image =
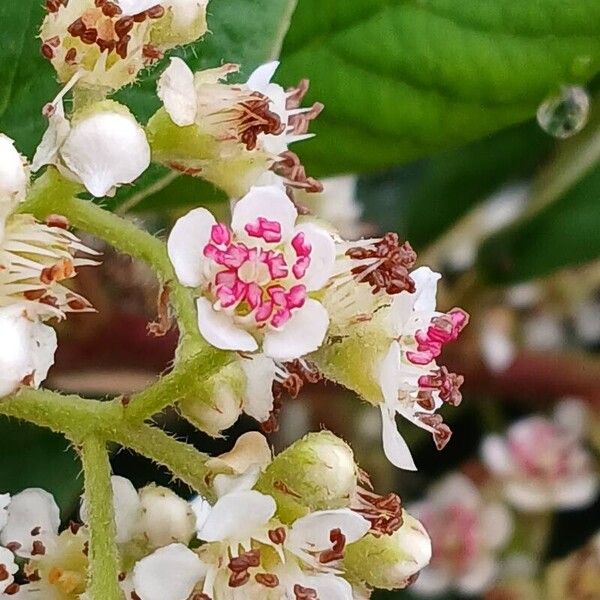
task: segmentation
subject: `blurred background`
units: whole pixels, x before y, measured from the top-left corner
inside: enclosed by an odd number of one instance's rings
[[[472,314],[468,329],[443,357],[449,369],[465,375],[463,404],[443,411],[455,434],[445,450],[438,453],[429,436],[409,427],[402,430],[415,452],[418,473],[396,471],[382,455],[378,412],[346,391],[326,382],[306,387],[298,399],[284,399],[279,431],[270,436],[275,447],[281,449],[308,431],[326,427],[347,439],[379,492],[397,491],[406,506],[424,497],[428,489],[450,473],[462,472],[487,495],[491,476],[480,459],[480,443],[490,432],[503,434],[512,423],[533,414],[551,415],[561,399],[576,399],[586,425],[581,441],[597,475],[600,444],[600,109],[600,4],[597,0],[429,0],[384,1],[286,0],[212,0],[208,16],[211,33],[201,45],[176,51],[197,68],[240,60],[243,78],[258,64],[281,53],[278,81],[289,86],[306,77],[312,81],[308,101],[322,101],[326,108],[312,128],[317,137],[295,147],[310,174],[324,180],[324,193],[298,199],[312,211],[333,221],[349,239],[395,230],[417,250],[420,262],[444,274],[438,305],[443,311],[459,305]],[[53,388],[101,397],[136,391],[169,368],[178,336],[175,330],[160,338],[148,336],[146,324],[156,318],[158,288],[150,270],[91,239],[84,240],[104,253],[103,267],[80,272],[76,285],[98,310],[98,314],[71,317],[62,328],[57,362],[48,383]],[[497,555],[497,578],[473,596],[492,600],[548,598],[600,599],[600,543],[591,541],[600,528],[600,502],[596,496],[576,510],[547,510],[541,544],[530,515],[514,510],[514,536]],[[0,29],[6,44],[0,52],[0,72],[8,83],[0,93],[0,126],[30,158],[46,127],[39,110],[59,90],[48,65],[41,59],[35,36],[43,13],[37,0],[0,6]],[[12,492],[34,484],[56,493],[66,519],[74,509],[82,486],[77,461],[63,439],[31,426],[0,420],[0,489]],[[227,215],[228,200],[207,184],[153,166],[135,187],[123,188],[103,205],[139,222],[155,234],[165,236],[177,216],[198,203]],[[215,454],[230,448],[238,435],[258,425],[242,419],[222,440],[199,435],[172,411],[162,416],[164,428],[188,437],[201,449]],[[138,456],[122,452],[113,455],[114,470],[140,486],[152,480],[171,486],[169,475]],[[155,71],[121,94],[143,121],[158,107],[154,95]],[[461,598],[454,585],[424,597]],[[377,595],[387,599],[412,597],[412,591]],[[445,540],[439,552],[450,551]]]

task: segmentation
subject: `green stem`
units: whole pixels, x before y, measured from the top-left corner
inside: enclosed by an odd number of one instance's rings
[[[61,214],[67,217],[72,225],[88,232],[104,240],[117,249],[150,265],[155,271],[162,285],[166,285],[169,291],[170,301],[176,312],[181,338],[179,356],[186,356],[203,350],[208,347],[199,334],[197,323],[196,309],[191,292],[178,283],[163,242],[129,221],[103,209],[91,201],[81,200],[75,196],[83,190],[80,186],[61,177],[55,169],[49,168],[34,184],[26,202],[19,207],[20,212],[32,214],[42,220],[53,214]]]
[[[92,600],[122,600],[123,596],[118,582],[119,566],[119,556],[115,540],[116,536],[116,527],[114,518],[111,479],[111,470],[105,443],[102,439],[94,435],[87,436],[81,446],[81,456],[85,478],[85,499],[87,507],[90,537],[89,558],[89,573],[88,592]]]
[[[207,481],[207,477],[209,473],[206,464],[210,457],[206,454],[200,452],[187,443],[179,441],[168,435],[160,429],[146,425],[136,426],[131,425],[120,428],[114,437],[116,442],[155,462],[164,466],[179,480],[187,484],[195,491],[209,499],[213,499],[213,493]]]
[[[176,440],[160,430],[146,425],[137,425],[124,419],[125,409],[119,401],[103,402],[82,398],[75,395],[65,396],[51,391],[24,389],[17,394],[2,400],[0,404],[0,415],[21,419],[63,434],[76,444],[82,444],[91,437],[97,437],[131,449],[148,458],[163,465],[178,479],[186,483],[198,492],[206,496],[211,496],[205,480],[206,472],[205,464],[209,457],[188,444]]]

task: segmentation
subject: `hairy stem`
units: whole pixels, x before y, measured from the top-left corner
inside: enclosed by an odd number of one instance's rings
[[[114,518],[111,479],[111,470],[106,447],[104,440],[95,435],[90,435],[83,440],[80,451],[85,478],[85,499],[87,508],[90,537],[88,583],[88,592],[92,600],[123,600],[123,595],[118,584],[119,558],[116,542],[116,527]]]
[[[147,232],[139,228],[135,224],[112,213],[91,202],[75,197],[83,190],[80,186],[61,177],[55,169],[49,168],[34,184],[27,200],[19,208],[20,212],[32,214],[42,220],[51,214],[61,214],[67,217],[72,225],[101,238],[120,251],[143,261],[153,268],[162,284],[168,288],[170,301],[175,310],[181,336],[180,347],[180,355],[189,355],[206,349],[208,345],[203,341],[198,331],[195,305],[191,293],[178,283],[163,242]]]
[[[207,482],[208,471],[206,464],[210,457],[200,452],[189,444],[175,439],[156,427],[142,425],[140,426],[125,426],[119,429],[116,433],[114,441],[159,464],[163,465],[178,479],[206,498],[212,499],[213,493]]]

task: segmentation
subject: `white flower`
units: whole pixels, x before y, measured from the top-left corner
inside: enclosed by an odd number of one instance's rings
[[[0,217],[4,217],[13,207],[25,198],[26,193],[29,180],[29,175],[26,167],[26,163],[14,146],[14,141],[4,134],[0,134]]]
[[[102,197],[112,194],[120,185],[133,183],[150,165],[150,149],[144,131],[126,107],[111,101],[102,102],[86,110],[70,122],[65,116],[60,95],[50,107],[49,126],[35,154],[32,165],[33,170],[37,171],[44,165],[53,164],[67,177],[83,184],[93,196]]]
[[[21,557],[28,558],[41,555],[50,550],[56,545],[60,520],[60,514],[59,509],[52,495],[42,489],[36,488],[29,488],[13,496],[6,509],[8,514],[7,522],[0,533],[0,542],[4,545],[14,547],[16,554]]]
[[[56,334],[52,328],[41,323],[37,316],[29,314],[25,306],[19,304],[8,307],[0,308],[0,366],[0,397],[10,394],[17,390],[20,386],[26,384],[37,388],[45,378],[54,361],[54,356],[57,345]]]
[[[430,565],[423,570],[411,589],[425,596],[440,594],[451,588],[456,588],[465,595],[480,595],[492,585],[497,575],[499,564],[497,553],[508,543],[512,530],[512,517],[503,505],[495,504],[485,504],[475,486],[464,476],[457,474],[448,477],[431,491],[425,500],[409,510],[424,524],[432,540],[433,553]]]
[[[204,575],[206,571],[205,566],[195,553],[182,544],[172,544],[157,550],[152,554],[139,561],[134,568],[133,575],[133,581],[135,592],[141,600],[187,600],[198,582]]]
[[[334,266],[335,248],[331,236],[323,229],[310,223],[295,225],[298,214],[294,205],[280,189],[273,187],[255,187],[234,206],[231,229],[216,222],[210,212],[202,208],[196,209],[177,221],[168,239],[169,255],[181,284],[199,289],[200,296],[197,301],[199,330],[208,342],[221,349],[254,352],[261,346],[265,355],[276,360],[291,360],[318,349],[324,339],[329,321],[327,312],[320,302],[310,297],[310,293],[320,290],[327,282]]]
[[[163,57],[163,51],[178,45],[193,42],[206,32],[206,12],[207,0],[68,0],[49,0],[45,3],[49,13],[44,20],[40,33],[43,56],[50,61],[56,70],[60,81],[66,83],[76,75],[88,92],[90,88],[98,88],[103,92],[116,90],[134,81],[142,68]]]
[[[590,504],[598,494],[599,482],[590,453],[583,447],[581,438],[582,430],[580,419],[576,419],[574,428],[556,418],[565,411],[559,411],[554,420],[541,416],[533,416],[520,420],[509,428],[505,437],[493,435],[487,437],[482,446],[482,456],[488,468],[501,483],[506,498],[519,510],[531,512],[541,512],[554,509],[576,509]]]
[[[378,378],[384,400],[380,407],[382,418],[383,444],[386,455],[391,462],[400,468],[412,470],[416,468],[407,445],[397,430],[395,419],[397,413],[414,424],[432,433],[439,449],[449,440],[451,432],[435,412],[445,401],[456,406],[460,401],[459,387],[463,378],[438,367],[435,360],[440,354],[444,344],[456,339],[468,321],[468,315],[460,309],[454,309],[445,315],[436,311],[436,288],[440,275],[423,266],[410,274],[415,283],[415,292],[404,291],[394,297],[389,315],[393,340],[386,355],[380,363]]]

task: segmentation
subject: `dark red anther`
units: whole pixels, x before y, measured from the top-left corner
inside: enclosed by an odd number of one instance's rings
[[[46,8],[50,13],[54,13],[58,12],[62,4],[60,0],[46,0]]]
[[[98,37],[98,31],[94,28],[88,28],[80,37],[82,41],[86,44],[91,45],[95,43]]]
[[[130,32],[134,26],[135,22],[133,16],[124,16],[117,21],[114,26],[115,32],[118,38],[122,38]]]
[[[74,48],[70,48],[67,52],[65,56],[65,63],[71,65],[72,65],[76,62],[77,54],[77,50]]]
[[[110,18],[113,18],[118,15],[122,14],[122,9],[116,4],[112,2],[105,1],[102,6],[102,11],[104,15]]]
[[[134,20],[136,23],[140,23],[144,22],[147,18],[147,16],[148,16],[146,11],[144,11],[133,16]]]
[[[158,19],[163,17],[165,13],[165,11],[164,7],[160,5],[155,5],[157,6],[152,7],[146,11],[147,16],[151,19]]]
[[[115,49],[116,53],[123,59],[127,58],[128,50],[128,44],[131,39],[131,35],[127,35],[120,39],[117,43]]]
[[[79,18],[73,22],[67,29],[68,33],[72,36],[78,38],[82,36],[86,31],[87,27],[82,19],[83,18]]]
[[[268,573],[260,573],[255,575],[255,580],[260,584],[268,588],[275,588],[279,585],[279,581],[278,577],[274,574]]]
[[[49,44],[45,43],[41,46],[41,52],[45,59],[52,60],[54,57],[54,50]]]

